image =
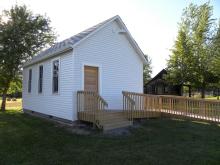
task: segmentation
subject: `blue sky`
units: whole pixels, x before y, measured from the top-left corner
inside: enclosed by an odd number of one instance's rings
[[[154,75],[166,66],[166,59],[168,59],[170,52],[177,34],[178,27],[177,24],[180,20],[182,10],[191,2],[197,4],[201,4],[207,2],[206,0],[107,0],[64,0],[60,1],[50,0],[0,0],[0,11],[9,8],[17,2],[19,4],[26,4],[35,13],[45,14],[50,17],[51,23],[58,35],[58,42],[73,35],[85,29],[98,23],[115,15],[120,15],[122,19],[144,53],[149,55],[152,58],[153,74]],[[214,6],[213,18],[220,18],[220,0],[210,0],[210,4]]]

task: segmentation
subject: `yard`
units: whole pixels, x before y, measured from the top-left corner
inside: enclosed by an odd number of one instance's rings
[[[17,100],[15,101],[10,100],[12,101],[6,101],[6,109],[17,109],[17,110],[22,108],[22,99],[21,98],[17,98],[19,99],[15,99]],[[0,106],[2,102],[2,101],[1,97],[0,100]]]
[[[7,110],[5,114],[0,112],[0,164],[8,165],[13,164],[85,164],[119,164],[117,165],[125,164],[129,165],[138,164],[220,164],[220,126],[204,123],[177,120],[161,119],[153,119],[145,121],[142,126],[131,130],[131,134],[127,136],[111,136],[103,135],[99,132],[95,132],[90,135],[77,135],[69,132],[65,129],[45,120],[29,116],[18,110]]]

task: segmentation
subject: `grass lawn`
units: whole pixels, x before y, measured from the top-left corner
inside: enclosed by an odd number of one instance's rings
[[[122,165],[123,164],[129,165],[148,164],[176,164],[180,165],[193,164],[220,164],[220,127],[216,125],[177,120],[161,119],[156,119],[148,120],[140,127],[132,130],[132,134],[128,136],[116,136],[118,137],[105,136],[98,132],[91,135],[77,135],[69,132],[63,128],[59,127],[53,123],[34,117],[29,116],[17,110],[9,110],[4,113],[0,112],[0,164],[4,165],[17,164],[27,165],[34,164],[38,165],[73,164],[78,165],[82,164],[86,165],[101,164],[105,165],[112,164]]]
[[[206,99],[213,100],[217,100],[217,96],[213,97],[215,96],[209,96],[211,97],[206,97]]]

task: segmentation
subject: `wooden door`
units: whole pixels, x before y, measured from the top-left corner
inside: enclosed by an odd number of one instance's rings
[[[99,91],[98,88],[99,90],[98,75],[99,77],[98,72],[98,67],[86,66],[84,66],[84,90],[87,91],[97,92],[98,93]]]
[[[84,90],[86,91],[97,92],[98,94],[98,67],[84,66]],[[94,94],[89,94],[91,95],[88,95],[84,97],[85,101],[85,109],[86,111],[91,110],[97,110],[98,108],[98,102],[97,98],[92,95]]]

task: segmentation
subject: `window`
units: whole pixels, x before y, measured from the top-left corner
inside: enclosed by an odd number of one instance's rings
[[[166,85],[164,90],[166,94],[167,92],[168,94],[169,90],[168,85],[167,87]]]
[[[40,65],[39,68],[39,74],[38,87],[38,93],[42,93],[43,87],[43,65]]]
[[[32,69],[29,69],[29,73],[28,86],[28,93],[31,93],[31,89],[32,77]]]
[[[52,80],[53,84],[52,85],[52,89],[53,93],[58,93],[59,87],[59,60],[54,60],[53,63],[52,68],[53,66],[53,75]]]

